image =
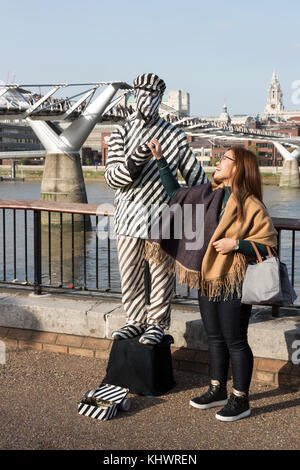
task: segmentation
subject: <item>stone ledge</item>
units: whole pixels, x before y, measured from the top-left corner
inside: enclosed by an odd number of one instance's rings
[[[92,337],[99,338],[105,338],[106,334],[106,315],[120,306],[120,302],[102,299],[80,299],[52,294],[46,296],[29,293],[15,293],[0,292],[0,327],[17,328],[45,332],[49,332]]]
[[[0,292],[0,331],[5,332],[10,328],[24,331],[10,332],[11,339],[27,341],[53,342],[53,335],[57,338],[57,345],[69,347],[79,347],[77,336],[90,338],[85,340],[86,345],[94,340],[100,344],[99,348],[102,348],[101,341],[109,341],[114,330],[124,325],[126,319],[124,310],[120,300],[105,298],[95,298],[79,299],[61,294],[53,294],[46,296],[37,296],[27,292]],[[256,308],[250,322],[248,333],[249,342],[255,357],[274,359],[285,361],[290,360],[294,352],[293,346],[294,340],[300,340],[300,312],[293,312],[287,316],[280,318],[273,318],[269,308]],[[171,324],[169,333],[174,337],[174,347],[205,351],[209,348],[198,306],[188,306],[172,303]]]
[[[105,298],[96,298],[78,299],[74,296],[52,294],[47,296],[36,296],[29,292],[0,292],[0,337],[5,338],[7,350],[29,347],[42,350],[90,356],[106,360],[109,356],[112,331],[124,325],[126,319],[124,310],[120,300]],[[277,318],[272,317],[270,308],[254,308],[248,331],[249,342],[255,358],[254,379],[275,383],[279,376],[299,378],[299,367],[292,364],[295,345],[300,339],[300,311],[288,310],[288,315]],[[174,336],[173,359],[175,368],[208,374],[208,365],[207,340],[198,306],[190,306],[172,303],[171,328],[165,332]],[[300,352],[296,358],[300,359]]]
[[[103,360],[108,360],[112,344],[112,340],[104,339],[96,340],[92,338],[70,335],[56,335],[46,332],[42,333],[39,339],[33,330],[27,330],[11,328],[1,328],[0,333],[0,340],[4,342],[6,347],[7,352],[14,351],[20,351],[26,349],[32,349],[50,352],[60,353],[90,357],[94,357]],[[287,361],[266,358],[254,357],[254,363],[252,380],[276,386],[286,387],[292,389],[300,389],[300,373],[299,366]],[[194,349],[185,348],[171,347],[172,356],[174,369],[196,373],[203,375],[209,375],[209,361],[208,352]],[[231,377],[231,367],[229,370],[229,377]],[[22,339],[23,337],[31,338],[26,340]]]

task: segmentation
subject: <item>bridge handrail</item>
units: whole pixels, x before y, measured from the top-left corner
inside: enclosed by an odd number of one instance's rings
[[[80,214],[91,215],[99,215],[114,216],[114,208],[108,209],[106,204],[97,204],[75,203],[58,202],[34,200],[24,200],[4,199],[0,199],[0,208],[5,209],[35,210],[55,212]],[[272,217],[272,220],[276,229],[281,230],[291,230],[300,231],[300,219],[292,218]]]
[[[54,212],[69,213],[102,216],[100,215],[114,216],[114,210],[108,210],[107,205],[99,204],[73,203],[58,202],[54,202],[35,200],[24,200],[4,199],[0,199],[0,208],[5,209],[33,210],[47,211]]]
[[[297,231],[300,230],[300,219],[294,218],[286,218],[276,217],[272,217],[272,220],[274,225],[277,230],[293,230]]]

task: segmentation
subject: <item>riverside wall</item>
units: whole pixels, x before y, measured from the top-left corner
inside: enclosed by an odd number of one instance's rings
[[[112,343],[111,335],[114,330],[125,324],[125,313],[120,298],[102,297],[86,297],[63,294],[50,294],[36,295],[29,291],[15,290],[0,288],[0,340],[8,353],[12,350],[33,349],[98,358],[107,361]],[[282,309],[279,317],[273,318],[269,307],[254,307],[248,333],[249,342],[254,356],[253,380],[278,386],[282,386],[292,389],[300,389],[300,311],[295,309]],[[166,332],[174,337],[174,343],[171,348],[174,368],[209,376],[209,366],[207,340],[198,306],[182,304],[173,302],[172,307],[172,317],[170,330]]]
[[[42,180],[44,168],[42,165],[17,165],[16,172],[16,178],[24,178],[25,181],[36,180]],[[260,167],[261,176],[264,184],[279,184],[280,178],[282,171],[282,167],[266,166],[268,167]],[[104,179],[104,166],[82,166],[83,174],[85,180],[91,180]],[[0,177],[10,177],[11,173],[11,169],[10,165],[0,165]],[[215,169],[215,167],[203,167],[209,176],[210,176]]]

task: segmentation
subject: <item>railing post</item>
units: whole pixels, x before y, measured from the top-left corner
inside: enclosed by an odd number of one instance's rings
[[[280,258],[281,240],[281,231],[282,230],[278,229],[278,234],[276,250],[278,254],[279,258]],[[272,307],[272,317],[279,317],[280,315],[280,306],[274,305]]]
[[[272,308],[272,316],[275,317],[279,317],[280,315],[280,306],[277,306],[273,305]]]
[[[37,210],[34,210],[34,292],[37,296],[41,294],[42,272],[41,247],[41,211]]]

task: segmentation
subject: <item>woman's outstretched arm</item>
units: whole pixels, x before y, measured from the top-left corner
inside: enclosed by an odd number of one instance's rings
[[[157,159],[157,164],[159,171],[161,180],[164,187],[167,193],[170,198],[174,197],[176,193],[180,190],[181,187],[176,178],[173,174],[168,164],[168,163],[164,157],[160,158],[162,159]]]
[[[180,190],[181,187],[176,178],[173,174],[165,158],[163,157],[160,144],[156,139],[152,139],[151,143],[147,144],[153,155],[156,159],[162,183],[167,193],[170,198],[174,197],[176,193]]]

